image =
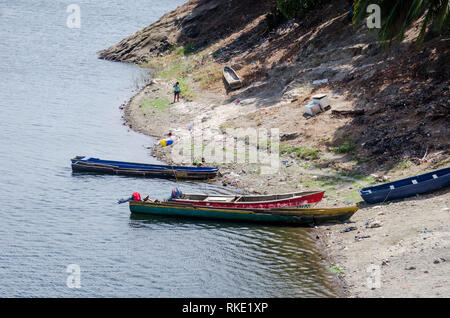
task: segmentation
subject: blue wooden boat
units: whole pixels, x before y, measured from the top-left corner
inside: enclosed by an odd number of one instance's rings
[[[304,225],[309,224],[316,224],[336,222],[341,222],[347,220],[358,210],[358,206],[354,206],[339,208],[282,208],[260,209],[245,209],[218,207],[211,207],[195,206],[191,204],[186,204],[174,203],[166,201],[142,201],[129,200],[130,213],[187,218],[214,219],[218,220],[237,221],[271,223]]]
[[[414,195],[433,191],[441,189],[450,185],[450,167],[442,169],[416,176],[387,183],[375,186],[363,188],[364,189],[359,190],[361,197],[368,203],[376,203],[413,196]]]
[[[81,172],[98,173],[130,176],[139,177],[164,178],[190,179],[201,180],[212,179],[218,174],[218,168],[205,167],[175,166],[137,163],[116,161],[104,160],[82,156],[78,156],[70,160],[72,163],[72,170],[75,172]]]

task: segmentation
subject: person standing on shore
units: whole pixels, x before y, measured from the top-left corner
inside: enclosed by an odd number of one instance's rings
[[[180,91],[181,91],[179,86],[179,82],[175,82],[177,83],[173,86],[174,88],[174,99],[173,103],[175,103],[177,100],[179,103],[180,99]]]

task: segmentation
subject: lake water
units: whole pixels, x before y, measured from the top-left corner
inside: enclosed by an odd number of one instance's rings
[[[94,175],[72,175],[69,159],[76,155],[86,155],[109,159],[145,162],[158,162],[147,153],[154,139],[129,131],[122,121],[119,106],[132,96],[137,81],[142,78],[144,70],[133,65],[97,60],[97,53],[154,21],[163,14],[182,4],[182,0],[77,1],[81,15],[81,29],[72,29],[67,26],[67,8],[73,1],[50,1],[0,0],[0,216],[0,297],[290,297],[335,296],[333,276],[317,256],[315,239],[310,229],[130,216],[127,204],[117,206],[116,201],[136,191],[164,199],[177,184],[173,181]],[[179,185],[184,192],[229,193],[229,189],[205,183],[184,182]],[[77,264],[81,271],[80,288],[67,288],[68,264]]]

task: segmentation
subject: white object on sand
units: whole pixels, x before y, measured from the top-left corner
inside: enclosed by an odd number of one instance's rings
[[[326,77],[325,79],[317,80],[313,81],[312,83],[313,85],[317,85],[321,84],[328,83],[328,79]]]
[[[323,109],[328,106],[330,105],[329,99],[328,98],[326,94],[319,94],[312,96],[313,102],[315,101],[319,103],[322,108]]]
[[[313,116],[322,111],[321,107],[319,102],[314,101],[312,102],[311,102],[304,107],[305,111],[305,113],[311,116]]]

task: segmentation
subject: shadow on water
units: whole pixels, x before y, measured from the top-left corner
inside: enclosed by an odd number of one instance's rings
[[[129,226],[136,231],[136,236],[144,237],[156,247],[159,241],[170,240],[180,251],[184,250],[184,245],[189,246],[190,257],[197,258],[196,268],[187,267],[186,272],[203,271],[208,271],[215,268],[220,264],[220,273],[215,274],[225,276],[223,288],[231,287],[235,290],[232,294],[244,296],[253,294],[253,289],[257,288],[260,294],[271,297],[302,296],[322,296],[335,297],[339,295],[335,276],[326,269],[328,265],[325,258],[317,248],[316,238],[312,229],[291,226],[259,224],[244,222],[226,222],[211,220],[181,219],[163,216],[151,216],[131,213]],[[206,261],[204,250],[210,251]],[[162,227],[167,230],[161,232]],[[170,236],[166,235],[171,232]]]
[[[310,228],[313,226],[284,223],[275,223],[259,221],[260,222],[241,221],[219,220],[202,217],[195,218],[172,216],[152,215],[148,215],[137,213],[130,213],[130,220],[135,221],[139,221],[145,224],[152,224],[154,223],[159,224],[178,225],[182,226],[187,225],[191,225],[203,227],[228,228],[241,228],[256,227],[285,228]],[[134,226],[136,223],[130,221],[130,226]]]

